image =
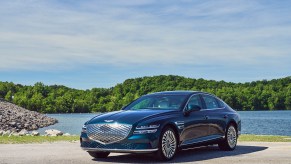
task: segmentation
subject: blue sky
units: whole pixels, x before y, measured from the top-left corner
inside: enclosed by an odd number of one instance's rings
[[[81,1],[57,0],[16,0],[10,1],[0,0],[0,81],[10,81],[21,84],[30,85],[40,81],[47,85],[58,84],[80,89],[90,89],[94,87],[111,87],[129,78],[147,76],[175,74],[187,77],[240,82],[286,77],[291,75],[291,1],[251,0],[215,0],[211,1],[199,0],[184,0],[180,1],[164,0],[159,1],[149,0],[105,0],[95,1],[91,0]]]

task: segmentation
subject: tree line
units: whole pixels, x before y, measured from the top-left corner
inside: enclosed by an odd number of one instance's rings
[[[79,90],[60,85],[45,85],[40,82],[38,82],[32,86],[28,86],[17,84],[10,82],[0,82],[0,97],[6,100],[32,111],[37,111],[43,113],[76,113],[99,112],[107,112],[121,109],[125,105],[144,94],[161,91],[184,90],[205,91],[216,95],[222,99],[232,107],[238,110],[291,110],[291,76],[279,79],[257,81],[242,83],[238,83],[200,79],[187,78],[185,77],[170,75],[159,75],[161,76],[146,77],[127,79],[122,83],[110,88],[95,88],[88,90]]]

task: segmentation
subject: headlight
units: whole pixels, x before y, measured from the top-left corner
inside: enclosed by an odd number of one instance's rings
[[[157,124],[155,125],[147,125],[137,126],[136,129],[154,129],[159,127],[161,125]]]
[[[154,133],[158,130],[156,129],[161,125],[157,124],[152,124],[154,125],[147,125],[137,126],[134,132],[132,133],[137,134],[143,134]]]
[[[83,125],[81,132],[84,133],[88,132],[86,130],[86,125]]]
[[[158,130],[157,129],[154,129],[150,130],[136,130],[132,133],[137,134],[141,134],[154,133]]]

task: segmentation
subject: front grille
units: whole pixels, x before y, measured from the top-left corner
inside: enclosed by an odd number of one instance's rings
[[[91,124],[87,125],[87,134],[90,139],[103,144],[108,144],[120,141],[126,138],[131,130],[132,126],[131,125],[123,124],[111,123],[113,124]]]

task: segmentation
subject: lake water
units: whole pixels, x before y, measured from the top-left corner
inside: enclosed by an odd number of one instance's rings
[[[291,111],[239,111],[242,121],[242,134],[247,134],[268,135],[282,135],[291,136]],[[48,129],[56,129],[72,134],[79,135],[81,128],[85,122],[97,114],[88,114],[46,114],[50,117],[58,119],[59,123],[48,127],[42,128],[38,130],[41,134],[44,134],[44,131]]]

